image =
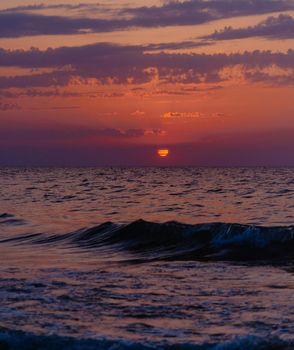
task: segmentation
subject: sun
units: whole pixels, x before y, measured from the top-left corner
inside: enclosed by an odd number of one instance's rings
[[[169,150],[167,149],[158,149],[157,152],[158,156],[162,157],[163,158],[167,157],[169,154]]]

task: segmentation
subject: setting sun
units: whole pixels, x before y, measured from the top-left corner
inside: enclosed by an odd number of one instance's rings
[[[291,275],[294,270],[294,0],[0,0],[0,345],[0,349],[22,350],[35,349],[191,349],[294,350],[294,296]]]
[[[157,152],[160,157],[167,157],[169,154],[169,150],[167,149],[159,149]]]

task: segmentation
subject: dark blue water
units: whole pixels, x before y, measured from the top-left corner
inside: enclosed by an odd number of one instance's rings
[[[126,169],[0,169],[0,349],[166,349],[294,349],[294,169],[241,168],[237,169],[171,169],[160,168]]]

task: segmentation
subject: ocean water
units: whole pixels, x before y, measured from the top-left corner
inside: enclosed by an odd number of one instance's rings
[[[219,168],[153,168],[23,169],[1,168],[0,176],[0,349],[215,349],[263,349],[294,349],[294,168]]]

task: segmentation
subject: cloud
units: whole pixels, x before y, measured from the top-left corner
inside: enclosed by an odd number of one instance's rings
[[[20,106],[18,104],[14,103],[9,103],[0,101],[0,112],[3,111],[1,112],[5,111],[14,110],[20,109]]]
[[[35,89],[31,88],[33,89],[26,89],[15,91],[4,90],[0,90],[0,97],[12,98],[25,97],[77,97],[83,96],[86,94],[82,92],[80,92],[60,91],[59,89],[44,89],[46,90]]]
[[[228,0],[190,0],[185,2],[175,1],[171,1],[166,3],[161,6],[141,7],[132,8],[128,7],[116,10],[112,18],[103,19],[86,16],[78,17],[45,15],[37,13],[37,11],[50,8],[55,9],[67,10],[86,9],[91,13],[95,12],[95,8],[100,9],[99,4],[61,5],[41,5],[25,6],[8,9],[0,12],[0,37],[5,38],[9,37],[13,38],[15,37],[45,35],[71,35],[76,34],[105,32],[128,29],[134,27],[154,28],[159,27],[172,26],[195,25],[221,19],[239,16],[245,16],[290,10],[294,10],[294,4],[292,0],[240,0],[236,1]],[[107,12],[111,12],[111,8],[104,7],[102,11]]]
[[[167,43],[151,44],[146,46],[145,49],[147,51],[156,51],[173,50],[177,50],[194,48],[208,46],[212,45],[212,43],[211,42],[199,41],[184,41],[182,42]]]
[[[160,129],[146,129],[145,131],[145,135],[148,136],[165,136],[167,135],[167,131]]]
[[[155,79],[162,84],[175,83],[189,84],[206,83],[217,83],[230,80],[232,76],[228,72],[234,67],[240,68],[244,79],[252,77],[253,82],[258,80],[253,78],[254,72],[256,78],[261,77],[260,72],[268,76],[267,83],[272,77],[273,83],[276,76],[269,74],[266,69],[276,67],[288,73],[280,76],[291,81],[294,75],[294,50],[289,50],[285,53],[280,52],[260,51],[227,54],[223,53],[215,54],[202,54],[166,53],[162,52],[156,53],[146,53],[146,46],[122,46],[104,43],[90,45],[77,47],[63,47],[42,51],[38,49],[24,50],[8,50],[0,49],[0,67],[15,66],[28,69],[28,74],[20,76],[0,76],[0,89],[18,88],[23,89],[31,89],[68,86],[70,84],[86,84],[95,81],[99,84],[106,85],[124,84],[137,85],[148,83]],[[32,74],[29,70],[39,68],[51,68],[51,72]]]
[[[19,88],[25,88],[44,87],[61,86],[65,86],[69,84],[71,80],[71,76],[68,72],[64,71],[60,71],[58,72],[38,74],[32,74],[20,76],[0,76],[0,89]]]
[[[11,125],[11,123],[2,123],[0,131],[0,140],[4,143],[12,144],[20,141],[24,143],[35,143],[39,144],[59,142],[83,142],[105,140],[113,141],[118,140],[125,141],[129,139],[133,139],[153,136],[160,137],[165,135],[165,131],[160,129],[138,128],[121,129],[109,127],[89,127],[81,125],[72,125],[63,123],[57,124],[36,122],[33,124],[20,122],[16,125]],[[4,106],[6,105],[0,103],[0,110],[7,110],[15,107],[11,105]]]
[[[68,130],[60,129],[50,130],[53,132],[62,133],[62,137],[76,138],[95,137],[118,138],[136,138],[141,137],[145,135],[145,129],[128,129],[124,130],[113,128],[105,128],[97,129],[93,128],[77,127],[70,126]]]
[[[0,13],[0,37],[5,38],[14,38],[28,36],[51,35],[66,35],[81,34],[91,32],[104,32],[113,31],[127,27],[126,20],[109,20],[89,18],[85,17],[81,18],[75,18],[60,16],[53,16],[36,14],[21,12],[16,12],[14,13]]]
[[[141,117],[145,116],[145,112],[140,110],[137,110],[133,112],[132,111],[131,116],[137,117]]]
[[[272,12],[290,10],[294,8],[294,4],[292,0],[240,0],[236,1],[230,0],[190,0],[186,1],[169,1],[162,6],[158,6],[133,8],[127,8],[121,12],[133,16],[132,22],[136,23],[136,19],[140,24],[140,26],[153,27],[176,25],[187,25],[200,24],[219,19],[240,16],[253,15]]]
[[[281,14],[276,17],[272,16],[254,26],[251,26],[244,28],[235,29],[231,27],[226,27],[220,31],[216,31],[212,34],[201,38],[203,39],[218,40],[227,40],[247,38],[254,37],[264,37],[270,39],[294,39],[294,18],[289,15]]]
[[[194,118],[198,118],[200,117],[200,113],[198,112],[166,112],[163,114],[163,118],[168,120],[173,119],[178,119],[189,118],[187,119]]]
[[[166,120],[170,120],[187,119],[191,119],[208,118],[223,117],[226,115],[222,113],[213,113],[193,112],[165,112],[162,117]]]
[[[44,106],[40,107],[35,107],[27,108],[25,109],[37,111],[48,110],[58,111],[63,110],[71,110],[80,109],[80,107],[78,106],[55,106],[49,107]]]
[[[23,12],[23,11],[30,12],[52,9],[54,10],[58,9],[65,10],[76,10],[85,9],[92,10],[97,9],[95,10],[100,10],[104,8],[101,4],[98,3],[94,4],[92,3],[68,4],[60,3],[62,4],[42,4],[28,5],[12,7],[1,10],[0,13],[4,13]]]

